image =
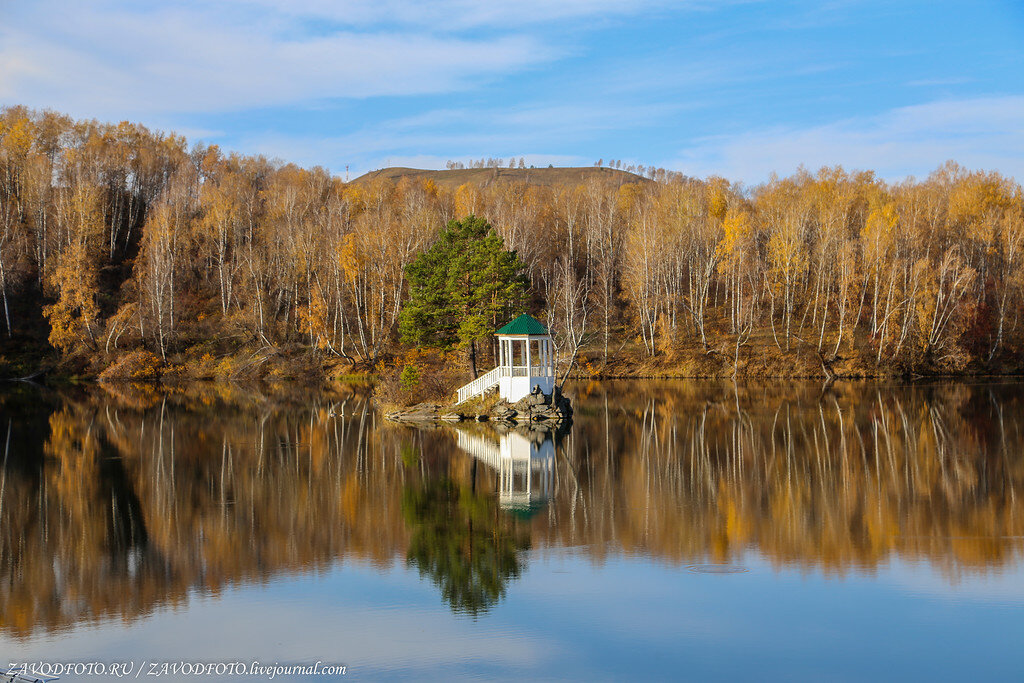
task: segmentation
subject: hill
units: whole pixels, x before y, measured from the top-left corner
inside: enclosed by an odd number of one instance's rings
[[[508,182],[523,181],[538,185],[569,185],[583,183],[595,178],[616,186],[628,183],[647,183],[652,181],[642,176],[625,171],[603,167],[559,167],[518,169],[520,168],[486,168],[443,170],[430,170],[401,167],[390,167],[369,172],[355,179],[354,183],[363,183],[380,178],[386,178],[396,182],[403,178],[414,178],[422,180],[433,180],[437,185],[452,188],[468,183],[484,186],[497,182]]]

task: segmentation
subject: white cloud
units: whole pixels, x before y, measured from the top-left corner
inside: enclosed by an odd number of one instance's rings
[[[968,167],[995,170],[1020,179],[1024,174],[1024,96],[1005,96],[934,102],[897,108],[878,115],[846,119],[827,124],[804,128],[771,128],[736,134],[701,138],[683,149],[678,158],[665,165],[698,176],[715,174],[751,183],[763,181],[773,172],[789,174],[802,164],[812,170],[822,166],[841,165],[849,169],[874,169],[882,178],[897,179],[909,174],[923,176],[951,158]]]
[[[395,28],[387,31],[315,30],[302,23],[254,12],[241,16],[218,5],[172,9],[131,8],[110,4],[89,7],[68,6],[53,0],[12,7],[0,28],[0,102],[57,108],[79,115],[124,117],[169,112],[225,111],[338,98],[439,93],[466,88],[481,80],[512,72],[555,58],[559,52],[528,35],[511,33],[485,37],[444,36]]]
[[[0,26],[0,103],[56,108],[78,116],[143,117],[155,114],[237,111],[345,98],[434,94],[468,89],[483,82],[551,62],[573,51],[570,35],[586,23],[656,11],[700,10],[752,0],[492,0],[217,0],[187,2],[108,0],[76,3],[65,0],[35,0],[5,5]]]
[[[530,103],[512,107],[465,110],[442,109],[381,121],[342,136],[297,136],[271,133],[241,140],[234,146],[247,153],[257,153],[305,165],[321,165],[342,174],[347,163],[352,176],[386,166],[407,165],[428,168],[443,168],[447,159],[466,161],[483,157],[524,157],[526,165],[588,165],[608,153],[597,152],[594,158],[560,152],[569,142],[588,140],[596,133],[656,125],[681,108],[675,105],[651,105],[620,103],[579,102],[574,104],[556,104]]]
[[[543,142],[531,141],[527,132],[511,137],[484,133],[434,132],[408,135],[383,133],[377,128],[350,135],[335,137],[300,137],[272,134],[241,141],[236,147],[245,153],[259,154],[304,166],[324,166],[337,175],[344,175],[347,167],[351,179],[366,172],[386,167],[400,166],[428,169],[443,169],[448,159],[468,163],[473,160],[489,157],[524,159],[526,165],[540,167],[589,165],[595,160],[574,155],[554,154],[542,151],[528,151],[543,146]],[[411,151],[412,150],[443,150],[437,153]]]

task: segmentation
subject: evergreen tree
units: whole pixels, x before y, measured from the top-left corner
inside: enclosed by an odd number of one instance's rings
[[[497,324],[523,311],[527,280],[522,273],[524,266],[514,251],[506,251],[503,240],[486,220],[471,215],[460,221],[450,221],[432,247],[420,255],[405,268],[411,294],[401,313],[400,330],[403,341],[421,346],[444,347],[469,347],[473,376],[477,377],[476,358],[476,343],[494,334]]]

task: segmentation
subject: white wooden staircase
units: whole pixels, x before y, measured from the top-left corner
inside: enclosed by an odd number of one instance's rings
[[[478,396],[483,395],[494,388],[498,386],[503,368],[500,366],[470,382],[457,390],[457,403],[462,403]]]

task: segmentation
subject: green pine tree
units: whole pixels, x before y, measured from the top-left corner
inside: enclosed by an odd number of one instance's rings
[[[445,348],[455,346],[470,349],[470,359],[473,375],[477,377],[476,358],[476,344],[493,334],[498,324],[523,311],[527,281],[522,273],[524,266],[514,251],[506,251],[503,240],[486,220],[471,215],[460,221],[449,221],[432,247],[420,255],[405,268],[411,294],[400,315],[400,332],[404,342],[421,346]]]

